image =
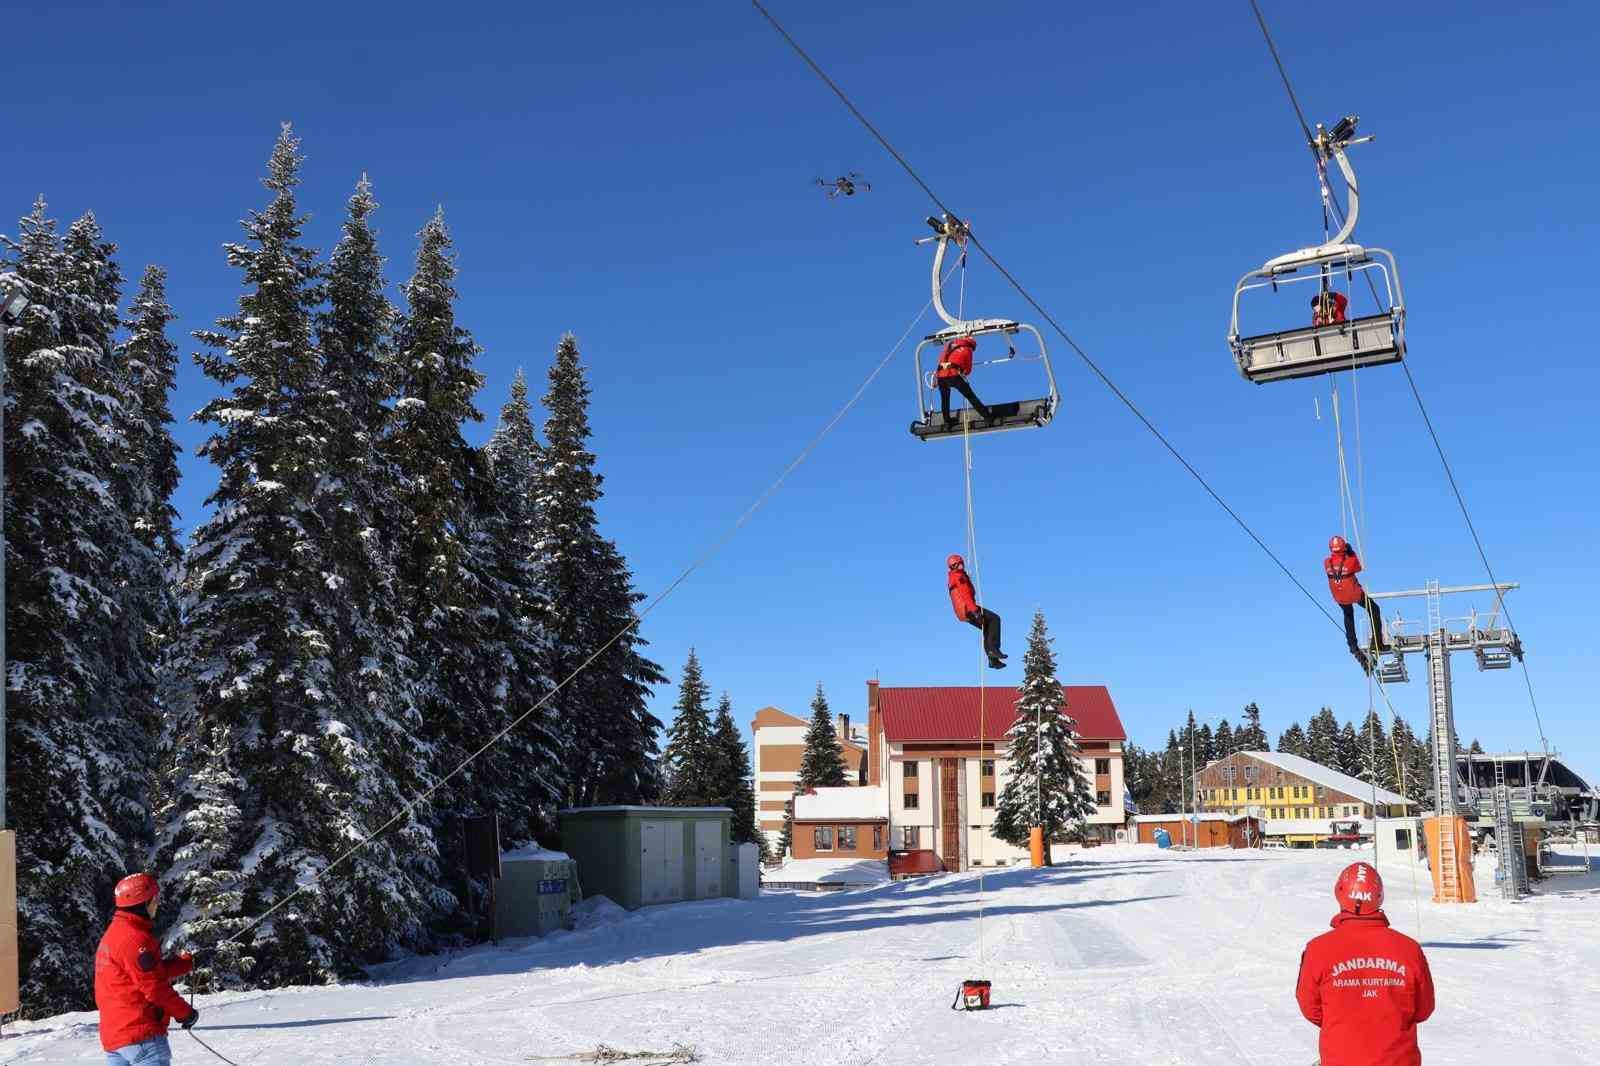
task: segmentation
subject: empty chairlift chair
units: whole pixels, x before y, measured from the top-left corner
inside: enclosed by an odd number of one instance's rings
[[[933,305],[947,327],[926,336],[916,348],[915,363],[918,419],[910,425],[913,435],[924,440],[1039,428],[1050,423],[1060,402],[1045,342],[1037,327],[1008,319],[964,319],[949,313],[942,298],[943,269],[948,243],[964,245],[968,232],[966,224],[949,216],[928,219],[936,234],[917,243],[937,242],[932,271]],[[947,341],[968,335],[980,342],[974,369],[1016,363],[1039,363],[1043,371],[1043,396],[1018,400],[1000,400],[993,391],[1000,381],[983,374],[972,384],[993,417],[986,420],[970,407],[952,407],[950,424],[944,422],[933,368]],[[985,359],[984,337],[1004,338],[1007,354],[997,358]],[[1018,351],[1018,338],[1031,338],[1033,350]]]
[[[1340,231],[1321,245],[1286,253],[1243,275],[1235,289],[1228,340],[1242,376],[1257,384],[1398,362],[1405,354],[1403,294],[1395,257],[1386,250],[1350,242],[1359,212],[1359,188],[1344,149],[1371,138],[1352,139],[1357,118],[1351,115],[1326,132],[1320,124],[1313,145],[1326,194],[1326,162],[1335,160],[1346,181],[1348,209]],[[1270,332],[1246,334],[1241,326],[1241,297],[1255,290],[1312,283],[1301,290],[1309,295],[1326,289],[1330,280],[1341,279],[1352,290],[1358,275],[1370,282],[1382,306],[1375,313],[1324,324],[1299,325]]]

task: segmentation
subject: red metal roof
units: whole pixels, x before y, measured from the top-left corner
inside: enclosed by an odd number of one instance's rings
[[[1017,718],[1018,689],[969,686],[880,687],[878,696],[885,737],[891,743],[949,741],[977,742],[981,725],[984,738],[1001,738]],[[1105,685],[1063,685],[1067,713],[1074,717],[1079,738],[1095,741],[1126,741],[1126,732]]]

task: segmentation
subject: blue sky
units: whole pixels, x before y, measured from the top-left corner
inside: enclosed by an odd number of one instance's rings
[[[349,192],[363,170],[373,177],[391,281],[407,276],[416,230],[441,203],[460,251],[460,318],[485,348],[482,440],[518,366],[537,380],[561,332],[575,331],[591,370],[606,525],[651,593],[717,537],[845,400],[927,298],[928,249],[913,246],[932,207],[747,5],[476,5],[428,15],[287,2],[248,16],[222,5],[59,4],[9,39],[0,217],[16,218],[41,191],[63,221],[94,208],[133,277],[147,261],[166,265],[183,339],[234,305],[239,283],[220,250],[265,195],[257,180],[282,119],[304,138],[310,242],[331,249]],[[1245,1],[1236,4],[1050,5],[774,5],[775,12],[992,248],[1321,597],[1320,558],[1340,519],[1326,380],[1255,387],[1238,378],[1224,341],[1233,282],[1265,258],[1321,239],[1314,187],[1294,120]],[[1407,291],[1411,364],[1499,575],[1525,584],[1512,598],[1551,743],[1600,777],[1600,731],[1594,727],[1596,473],[1594,344],[1596,20],[1585,4],[1430,6],[1267,4],[1266,13],[1313,122],[1355,111],[1378,140],[1353,155],[1365,192],[1359,239],[1396,251]],[[1368,689],[1335,631],[1060,343],[1051,346],[1064,407],[1051,428],[976,443],[976,506],[985,600],[1005,617],[1015,682],[1029,613],[1046,611],[1065,680],[1108,683],[1136,742],[1157,744],[1188,707],[1219,716],[1257,700],[1273,735],[1327,703],[1343,718],[1364,715]],[[976,682],[976,635],[949,614],[942,561],[965,541],[959,446],[912,439],[912,372],[907,351],[750,526],[650,618],[644,632],[674,679],[691,644],[744,720],[769,702],[802,714],[818,680],[838,710],[864,714],[864,680]],[[1483,581],[1483,572],[1399,369],[1360,376],[1370,588]],[[1538,747],[1520,674],[1479,674],[1464,660],[1456,668],[1458,729],[1492,747]],[[974,313],[1028,317],[993,271],[974,265],[967,294]],[[215,474],[191,455],[202,428],[184,421],[183,514],[192,525]],[[986,399],[1033,394],[1035,383],[1006,368],[978,371],[973,384]],[[830,203],[809,183],[855,168],[874,185],[871,194]],[[212,386],[186,362],[174,408],[186,418]],[[1393,698],[1414,723],[1426,714],[1421,669]]]

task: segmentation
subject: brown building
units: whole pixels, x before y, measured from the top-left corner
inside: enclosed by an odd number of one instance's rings
[[[824,787],[796,795],[792,843],[793,859],[888,859],[888,815],[887,798],[883,787]]]
[[[1134,816],[1133,821],[1135,842],[1151,844],[1156,842],[1156,830],[1166,830],[1171,844],[1202,848],[1237,848],[1260,847],[1263,841],[1263,825],[1261,821],[1248,815],[1232,815],[1210,812],[1197,815],[1170,814]]]
[[[808,721],[789,714],[776,707],[768,706],[759,711],[752,722],[760,825],[774,848],[781,837],[785,806],[797,785]],[[847,769],[856,784],[866,784],[867,738],[859,728],[852,728],[849,715],[839,714],[835,725]]]

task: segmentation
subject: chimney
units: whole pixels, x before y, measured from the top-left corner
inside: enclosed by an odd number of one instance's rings
[[[881,762],[883,755],[882,723],[879,708],[879,684],[877,680],[868,680],[867,685],[868,725],[868,785],[879,785],[883,783],[883,776]]]
[[[840,739],[847,742],[851,740],[850,731],[850,720],[848,714],[844,713],[837,714],[837,732]]]

